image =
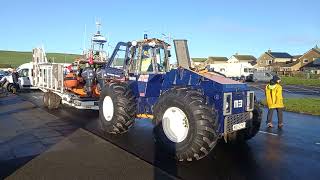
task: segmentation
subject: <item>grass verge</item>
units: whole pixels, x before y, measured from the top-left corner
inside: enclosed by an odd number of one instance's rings
[[[28,52],[8,51],[4,51],[0,50],[0,66],[2,65],[4,66],[11,65],[11,67],[17,67],[20,65],[24,63],[31,62],[32,60],[32,52]],[[74,61],[75,59],[76,58],[80,56],[81,55],[73,54],[53,53],[46,53],[48,60],[51,60],[55,62],[62,63],[70,63]]]
[[[298,77],[281,77],[282,83],[288,85],[295,85],[312,86],[316,86],[320,87],[320,79],[309,79]]]
[[[320,98],[285,98],[284,100],[285,110],[287,111],[300,113],[319,116],[320,114]],[[264,100],[263,99],[262,104],[266,106],[266,101]]]

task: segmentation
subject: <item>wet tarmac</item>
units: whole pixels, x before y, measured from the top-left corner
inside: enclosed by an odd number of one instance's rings
[[[135,124],[128,133],[118,136],[111,135],[102,133],[97,122],[98,115],[98,111],[82,111],[67,107],[51,111],[45,110],[64,121],[69,122],[78,127],[83,128],[99,136],[126,151],[149,163],[165,171],[171,175],[183,179],[285,179],[319,179],[320,171],[320,133],[319,129],[320,125],[320,117],[284,112],[284,121],[285,125],[283,131],[276,128],[270,130],[266,128],[265,123],[262,124],[261,131],[251,140],[244,144],[228,145],[220,142],[207,158],[190,163],[178,163],[167,154],[155,146],[152,133],[152,123],[147,119],[143,119],[137,120]],[[21,94],[25,99],[32,102],[39,107],[42,107],[42,92],[36,92]],[[264,121],[266,118],[266,113],[264,113]],[[160,179],[155,176],[154,179]]]

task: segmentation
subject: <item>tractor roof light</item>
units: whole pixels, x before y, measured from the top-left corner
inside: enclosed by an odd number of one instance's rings
[[[137,41],[133,41],[131,42],[132,46],[137,46]]]

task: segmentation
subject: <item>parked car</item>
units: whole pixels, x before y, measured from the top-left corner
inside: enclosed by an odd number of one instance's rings
[[[275,74],[273,72],[269,71],[255,71],[252,76],[252,82],[268,82],[272,79]],[[248,80],[250,80],[251,77],[250,76]]]
[[[245,81],[248,82],[254,82],[253,78],[253,74],[249,74],[246,78]]]
[[[0,70],[0,81],[5,75],[6,77],[9,73],[9,72],[2,70]]]

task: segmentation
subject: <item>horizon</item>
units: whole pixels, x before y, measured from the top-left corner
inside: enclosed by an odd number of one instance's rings
[[[82,54],[83,44],[89,45],[89,39],[96,30],[95,22],[98,18],[102,25],[102,34],[106,36],[111,46],[106,45],[110,52],[118,41],[129,41],[143,38],[143,33],[147,31],[149,37],[162,38],[162,33],[170,36],[174,39],[187,39],[191,58],[205,58],[212,56],[230,57],[236,53],[258,57],[269,49],[275,52],[286,52],[292,55],[301,55],[320,43],[320,25],[317,21],[316,11],[319,6],[320,2],[308,0],[302,1],[279,1],[272,0],[265,3],[248,0],[244,2],[232,1],[225,2],[200,0],[195,3],[191,1],[162,1],[162,3],[137,1],[124,1],[124,3],[98,1],[88,11],[88,3],[72,1],[65,2],[60,0],[46,3],[39,3],[35,0],[24,2],[15,0],[3,2],[3,9],[0,13],[3,28],[0,29],[0,49],[7,51],[19,51],[30,52],[33,48],[43,44],[47,52],[54,53]],[[166,9],[155,15],[149,9],[153,8]],[[303,13],[299,13],[301,9],[307,9]],[[84,37],[86,25],[86,37]]]
[[[229,56],[218,56],[210,55],[206,57],[190,57],[193,59],[200,58],[198,59],[206,58],[206,59],[210,57],[225,57],[229,59],[231,57],[235,55],[250,55],[252,54],[246,54],[237,53],[233,54]],[[77,55],[81,56],[82,54],[79,53],[79,54],[72,53],[66,52],[67,53],[63,52],[46,52],[46,54],[58,54],[73,55]],[[309,49],[304,52],[305,53],[299,54],[292,54],[289,52],[281,51],[283,52],[277,51],[272,51],[271,49],[271,52],[282,53],[287,53],[292,56],[300,56],[309,51],[311,49],[316,47],[313,47]],[[8,50],[0,49],[0,52],[9,52],[26,53],[32,53],[32,49],[31,51],[26,51],[12,50]],[[268,52],[268,50],[264,52],[263,52],[258,56],[252,55],[253,56],[258,59],[258,57],[262,55],[267,52]]]

